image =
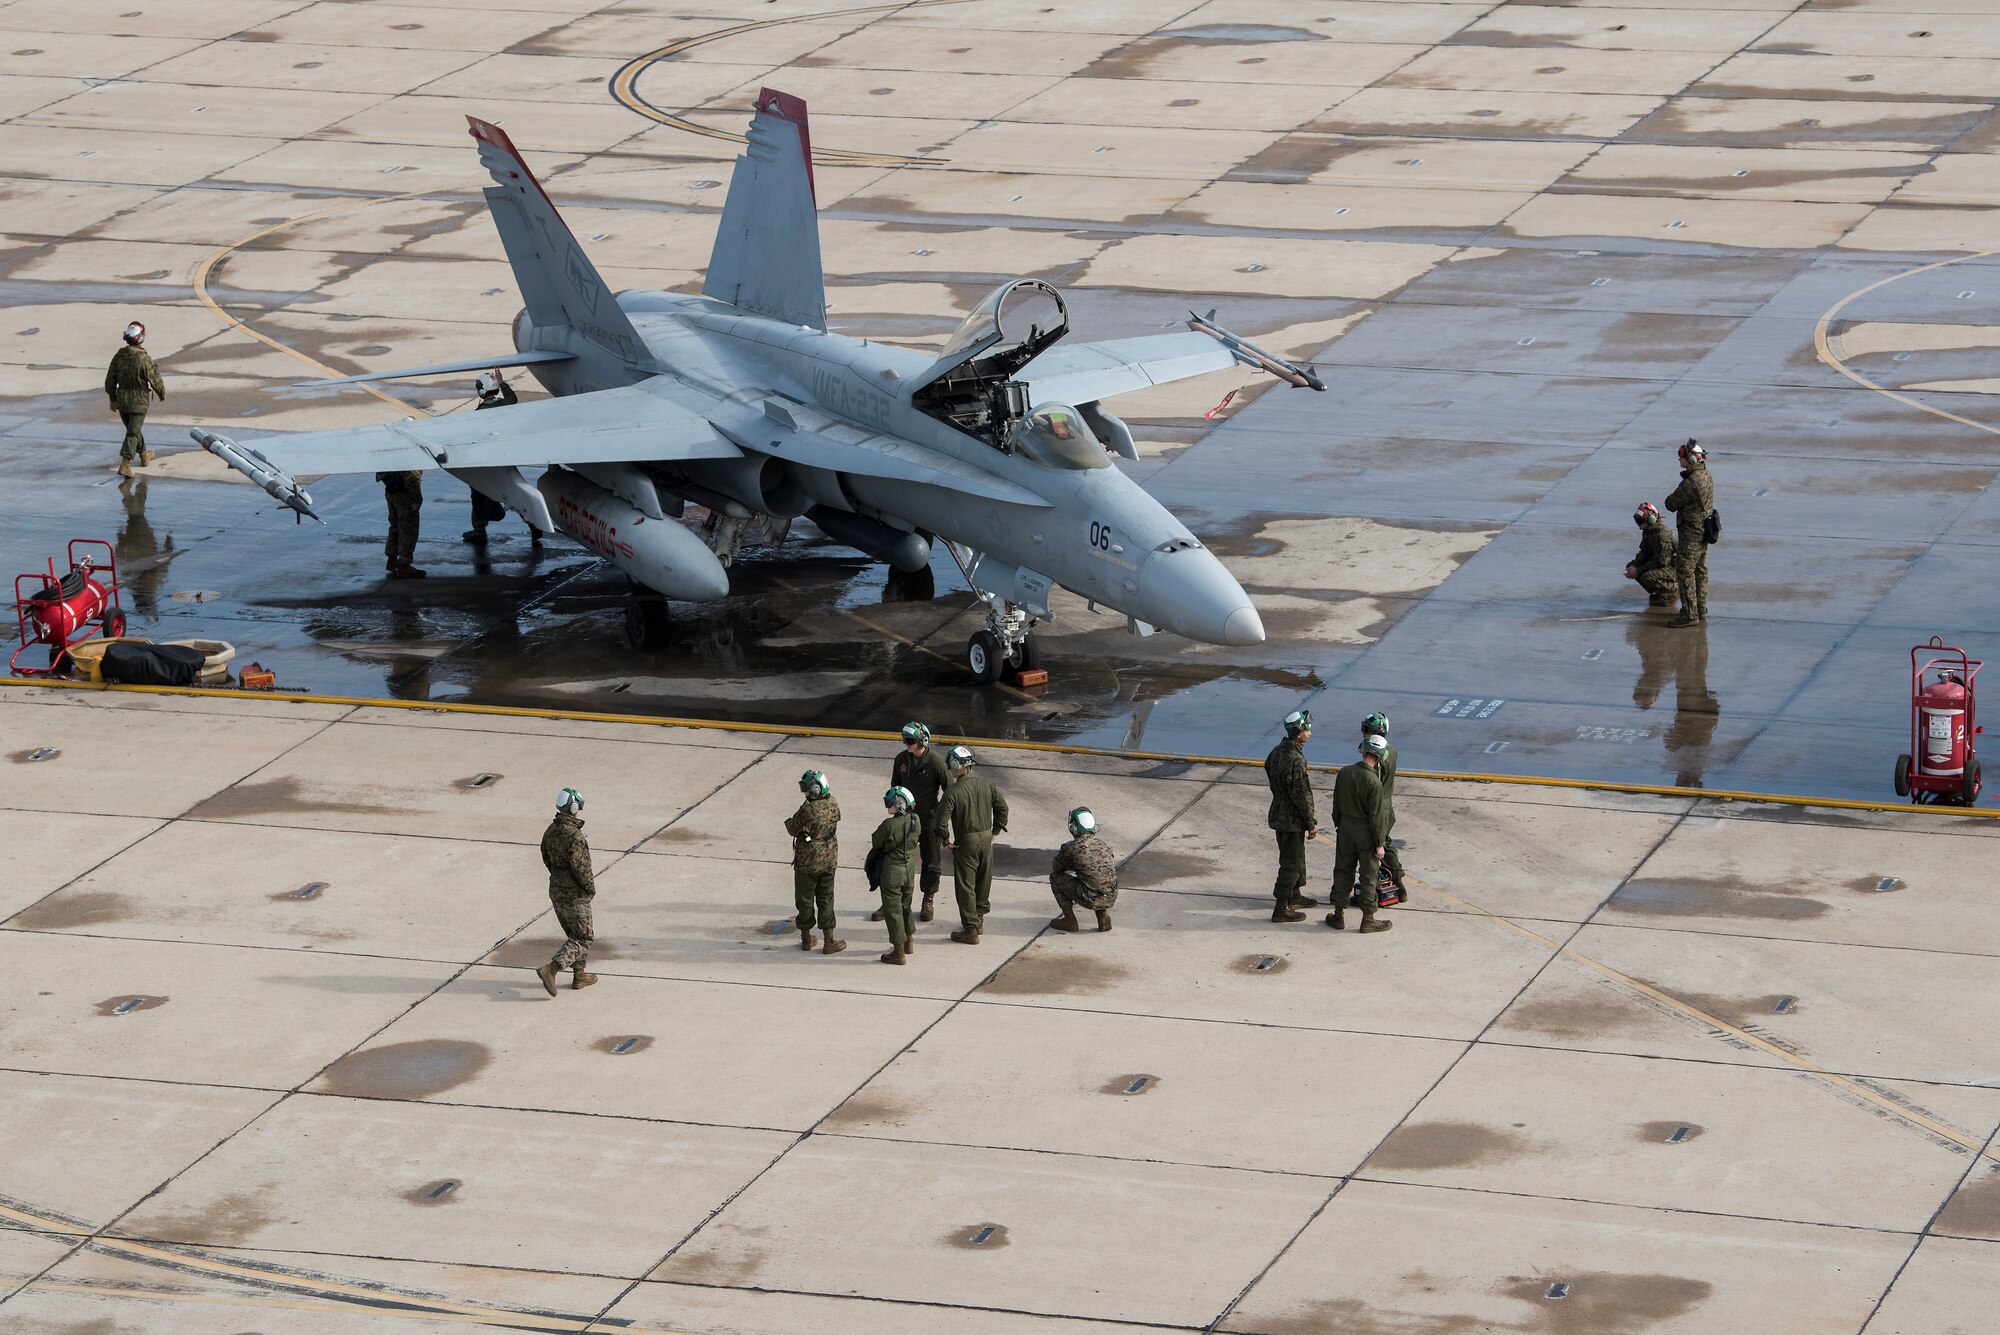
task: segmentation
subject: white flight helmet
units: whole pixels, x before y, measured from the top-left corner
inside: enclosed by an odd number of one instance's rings
[[[134,321],[126,326],[123,335],[125,341],[133,346],[137,346],[143,343],[146,331],[142,322]]]

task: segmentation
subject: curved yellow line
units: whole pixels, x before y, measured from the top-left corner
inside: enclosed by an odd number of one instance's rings
[[[1875,281],[1843,297],[1820,317],[1814,328],[1814,347],[1819,360],[1861,386],[1922,412],[1990,434],[2000,435],[2000,428],[1927,404],[1879,384],[1851,368],[1830,347],[1829,328],[1842,310],[1862,296],[1902,279],[1956,264],[2000,255],[2000,250],[1960,256],[1924,265]]]

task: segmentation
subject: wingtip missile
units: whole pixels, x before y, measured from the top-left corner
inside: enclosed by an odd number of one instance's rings
[[[255,483],[269,495],[301,517],[311,517],[317,522],[324,522],[313,508],[309,493],[255,450],[222,436],[196,427],[190,431],[191,437],[206,450]]]
[[[1221,343],[1239,363],[1264,370],[1294,386],[1324,392],[1327,386],[1309,364],[1296,363],[1270,353],[1236,335],[1214,322],[1216,311],[1212,310],[1205,316],[1191,311],[1187,323],[1190,329],[1206,334]]]

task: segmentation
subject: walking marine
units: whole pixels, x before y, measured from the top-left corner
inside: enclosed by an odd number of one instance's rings
[[[1691,437],[1678,450],[1682,466],[1681,482],[1665,502],[1666,508],[1678,516],[1678,549],[1676,565],[1681,611],[1669,625],[1678,627],[1693,626],[1707,617],[1707,571],[1706,556],[1714,507],[1714,484],[1705,463],[1705,450]]]
[[[589,847],[580,814],[585,800],[577,790],[565,787],[559,795],[557,812],[541,839],[541,855],[549,876],[549,897],[566,939],[552,959],[535,971],[550,996],[556,995],[555,975],[566,969],[572,971],[572,989],[581,989],[597,982],[596,976],[585,971],[588,951],[593,939],[592,904],[595,888]]]
[[[1640,546],[1637,553],[1625,568],[1625,577],[1638,582],[1647,593],[1652,607],[1668,607],[1675,603],[1680,586],[1677,572],[1678,546],[1674,534],[1664,524],[1659,509],[1649,501],[1640,504],[1634,512],[1634,519],[1640,530]]]
[[[1278,862],[1272,917],[1273,922],[1297,922],[1305,920],[1301,909],[1317,902],[1301,893],[1307,877],[1305,843],[1318,835],[1315,805],[1303,749],[1311,737],[1312,723],[1310,712],[1302,708],[1284,719],[1285,738],[1269,753],[1264,765],[1272,796],[1267,822],[1276,835]]]
[[[1395,887],[1400,902],[1408,897],[1404,871],[1399,852],[1392,837],[1396,819],[1394,804],[1394,789],[1397,765],[1397,751],[1388,741],[1389,723],[1385,713],[1377,712],[1369,715],[1361,724],[1364,749],[1370,736],[1380,736],[1384,746],[1377,759],[1376,770],[1380,785],[1383,814],[1381,867]]]
[[[145,467],[153,463],[154,455],[145,445],[142,428],[154,394],[163,402],[166,396],[163,382],[154,360],[143,348],[145,329],[144,324],[134,321],[125,328],[122,345],[110,361],[105,375],[104,388],[111,410],[117,413],[125,429],[117,472],[121,477],[132,478],[134,461]]]
[[[927,922],[934,920],[934,900],[942,877],[944,830],[946,821],[945,794],[951,782],[942,755],[930,747],[931,730],[920,721],[906,724],[901,733],[903,748],[892,764],[891,784],[912,794],[912,812],[920,827],[922,905],[917,920]]]
[[[893,785],[884,795],[884,805],[889,813],[874,831],[871,841],[871,861],[875,862],[882,905],[879,915],[886,924],[892,949],[879,957],[882,962],[902,966],[914,951],[914,921],[910,902],[919,842],[919,819],[911,812],[916,800],[907,788]]]
[[[1050,923],[1058,931],[1073,932],[1081,929],[1074,910],[1079,906],[1093,911],[1099,932],[1112,931],[1110,911],[1115,905],[1118,892],[1115,854],[1100,836],[1094,814],[1084,806],[1070,811],[1067,824],[1072,837],[1057,850],[1051,866],[1050,885],[1061,914]]]
[[[979,945],[984,920],[990,909],[994,837],[1006,831],[1009,813],[1005,798],[991,782],[973,772],[976,761],[971,751],[963,746],[952,746],[946,757],[947,768],[953,779],[946,799],[951,828],[955,889],[962,929],[951,933],[952,941],[972,945]]]
[[[385,543],[386,568],[390,577],[395,579],[424,578],[427,572],[413,565],[414,550],[418,540],[422,497],[422,472],[414,470],[376,472],[376,480],[383,485],[388,514],[388,531]]]
[[[828,778],[822,771],[808,770],[800,777],[799,786],[805,797],[797,811],[783,823],[793,842],[796,925],[801,935],[801,950],[810,951],[815,945],[814,930],[817,926],[824,934],[823,953],[830,955],[846,949],[846,942],[835,939],[834,882],[838,859],[837,830],[841,810],[831,794]]]
[[[1345,910],[1351,886],[1362,907],[1361,933],[1390,931],[1392,923],[1377,919],[1380,862],[1386,851],[1388,836],[1378,767],[1388,748],[1386,736],[1371,733],[1361,741],[1360,763],[1343,766],[1337,775],[1332,803],[1336,834],[1335,868],[1332,889],[1332,911],[1324,917],[1327,925],[1339,931],[1345,927]]]

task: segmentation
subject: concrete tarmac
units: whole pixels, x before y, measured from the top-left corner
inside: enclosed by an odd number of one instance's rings
[[[29,570],[73,535],[115,536],[131,577],[136,634],[220,636],[294,685],[325,691],[893,728],[914,714],[947,731],[1204,754],[1260,755],[1286,711],[1307,703],[1343,737],[1363,713],[1387,709],[1412,767],[1880,798],[1907,736],[1907,650],[1934,634],[1984,653],[2000,610],[1983,568],[1996,540],[1994,378],[1994,71],[1979,5],[1730,3],[1699,11],[1562,5],[1268,3],[1025,5],[999,0],[829,11],[783,4],[487,6],[475,24],[446,7],[232,0],[152,9],[20,0],[3,5],[0,241],[0,557]],[[888,588],[881,569],[798,528],[783,548],[750,550],[724,603],[676,610],[678,641],[655,657],[622,645],[623,578],[560,538],[536,555],[512,519],[484,554],[460,545],[467,498],[448,478],[430,479],[420,585],[384,584],[376,557],[384,511],[366,478],[317,485],[329,527],[298,529],[189,445],[192,423],[252,436],[470,406],[462,382],[314,394],[282,388],[300,379],[502,351],[518,300],[481,207],[463,113],[504,119],[615,286],[695,287],[749,93],[769,82],[810,100],[833,319],[840,330],[930,347],[995,283],[1028,272],[1066,288],[1080,339],[1173,328],[1191,303],[1322,369],[1330,393],[1290,392],[1230,371],[1120,399],[1147,456],[1134,470],[1228,560],[1260,603],[1272,640],[1250,651],[1135,638],[1065,598],[1047,635],[1052,683],[1028,692],[971,687],[959,663],[978,614],[946,557],[928,588]],[[1726,535],[1711,557],[1712,621],[1680,632],[1621,579],[1635,504],[1675,485],[1674,446],[1692,434],[1709,448]],[[147,424],[161,462],[128,487],[110,477],[118,430],[96,389],[120,328],[145,321],[171,393]]]
[[[1013,811],[982,945],[954,945],[950,887],[904,968],[884,967],[860,871],[890,745],[722,730],[10,686],[0,689],[0,962],[11,982],[0,1029],[0,1325],[13,1335],[504,1330],[711,1335],[1106,1335],[1139,1329],[1277,1335],[1343,1331],[1842,1332],[1954,1335],[1985,1329],[2000,1268],[2000,1114],[1991,819],[1405,780],[1397,809],[1415,896],[1384,936],[1270,922],[1267,790],[1258,769],[982,750]],[[581,788],[598,879],[592,989],[547,997],[532,972],[559,944],[535,845],[563,785]],[[798,950],[782,824],[805,766],[827,770],[841,806],[838,956]],[[1093,803],[1122,868],[1111,934],[1051,932],[1047,863],[1076,801]],[[1323,898],[1333,850],[1310,845],[1311,893]]]

